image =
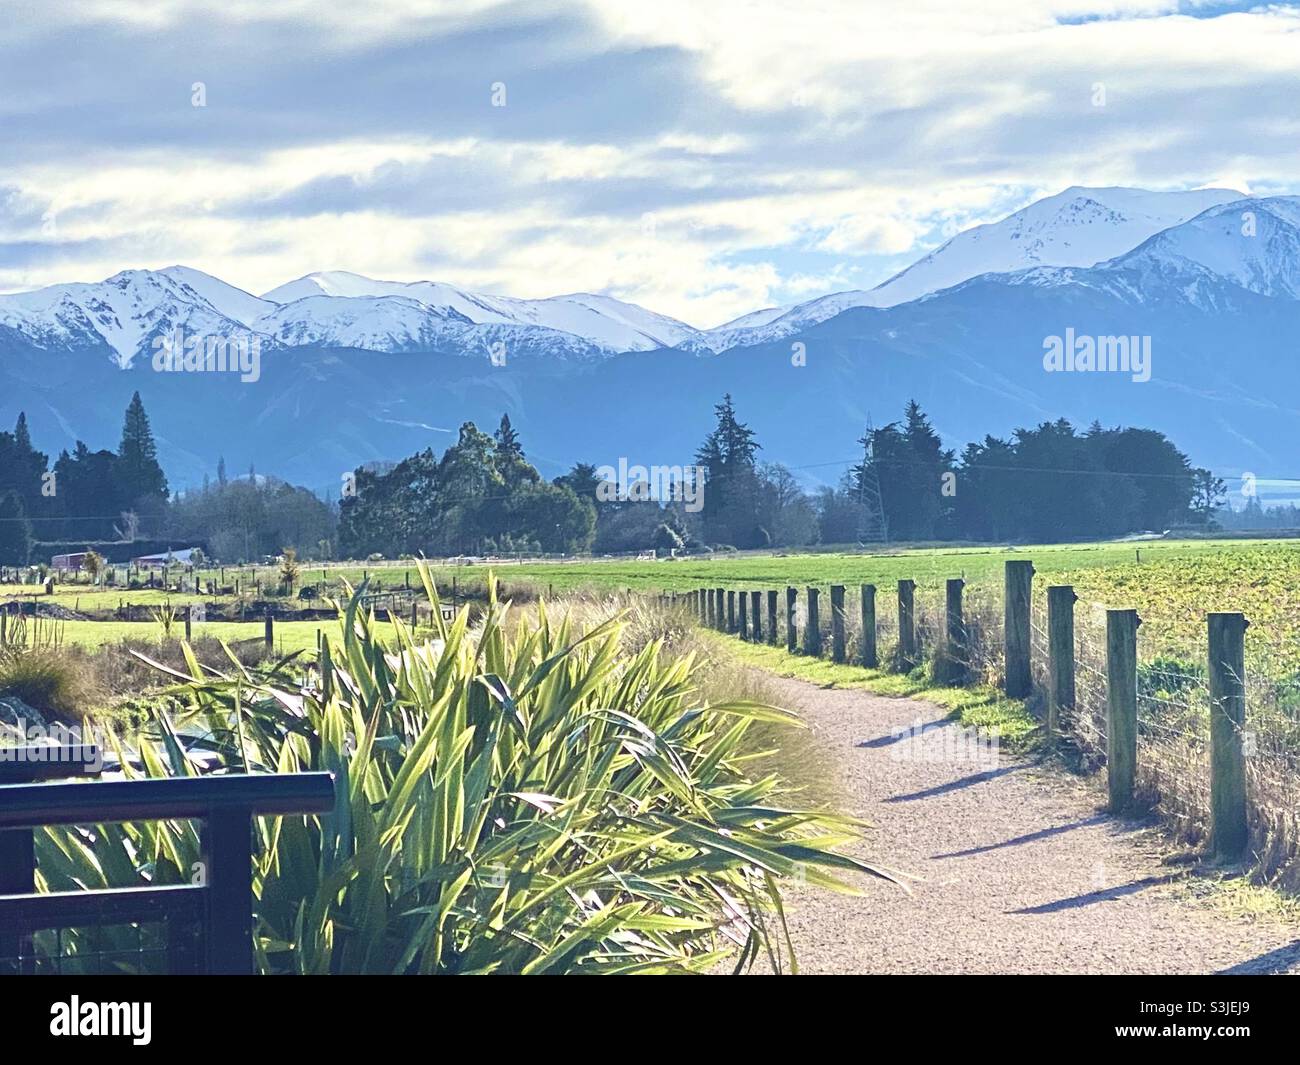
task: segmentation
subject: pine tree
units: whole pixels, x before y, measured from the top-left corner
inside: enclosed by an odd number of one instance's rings
[[[31,526],[21,499],[16,492],[10,491],[0,497],[0,564],[13,566],[26,565],[29,560],[32,541]]]
[[[217,469],[217,483],[220,488],[225,488],[227,484],[227,476],[224,456],[220,456]]]
[[[758,488],[754,458],[760,447],[754,440],[754,431],[737,419],[732,398],[728,392],[721,404],[715,406],[716,427],[696,453],[696,462],[704,471],[703,517],[706,537],[717,542],[726,542],[742,547],[758,546],[761,537],[757,519]]]
[[[30,435],[26,420],[25,413],[20,411],[15,428],[15,437],[16,443],[20,451],[29,452],[34,450],[32,444]]]
[[[126,411],[122,436],[118,451],[120,477],[126,499],[132,501],[147,499],[166,500],[168,493],[166,478],[157,460],[157,451],[150,424],[138,391],[136,391]]]
[[[517,434],[512,427],[508,414],[503,413],[498,430],[494,434],[498,456],[524,458],[524,453]]]
[[[44,507],[41,494],[42,476],[48,469],[48,456],[33,447],[25,413],[20,411],[12,437],[0,433],[7,440],[0,445],[0,478],[0,491],[12,488],[18,492],[28,514],[35,514]]]

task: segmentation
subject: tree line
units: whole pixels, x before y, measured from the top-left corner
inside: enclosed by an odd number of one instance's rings
[[[337,521],[334,507],[308,490],[249,470],[247,478],[227,478],[224,460],[218,458],[216,483],[205,480],[202,488],[171,495],[146,410],[137,391],[125,411],[119,448],[92,450],[80,440],[53,462],[33,445],[24,412],[20,412],[13,432],[0,431],[0,565],[48,562],[51,554],[80,551],[98,544],[144,541],[203,546],[207,554],[229,561],[253,561],[291,547],[305,557],[329,557]]]
[[[1139,428],[1105,428],[1097,421],[1081,432],[1065,419],[1017,429],[1007,438],[988,436],[957,453],[946,447],[917,402],[908,403],[900,420],[864,431],[861,460],[846,470],[837,484],[805,493],[788,467],[756,462],[759,445],[753,432],[738,420],[729,396],[715,409],[717,425],[696,456],[706,473],[705,505],[697,535],[701,540],[750,547],[889,541],[914,542],[950,540],[1046,542],[1110,537],[1140,530],[1163,530],[1175,525],[1208,525],[1225,499],[1223,481],[1195,466],[1162,432]]]
[[[1097,538],[1182,525],[1209,525],[1225,500],[1223,481],[1196,467],[1162,432],[1093,424],[1081,431],[1063,418],[968,444],[959,453],[946,447],[918,402],[909,403],[899,420],[863,432],[861,460],[848,466],[836,483],[809,489],[785,464],[761,461],[762,444],[727,394],[715,408],[713,425],[682,472],[683,483],[656,498],[602,491],[601,467],[582,462],[548,482],[529,461],[507,414],[492,435],[467,422],[440,457],[429,448],[398,462],[363,466],[347,478],[338,504],[249,468],[247,478],[229,478],[219,458],[216,481],[171,497],[139,393],[126,410],[119,449],[92,451],[81,441],[51,464],[34,448],[22,413],[12,432],[0,432],[0,564],[26,562],[34,540],[76,543],[156,537],[204,545],[208,555],[227,561],[252,561],[292,546],[303,559],[511,553],[564,553],[775,548],[865,542],[988,541],[1045,542]]]
[[[137,391],[126,409],[118,450],[92,450],[78,439],[71,452],[63,449],[51,467],[48,454],[35,450],[24,413],[20,412],[13,432],[0,431],[0,564],[26,563],[33,541],[74,541],[134,540],[145,527],[157,528],[168,502],[168,487],[144,406]]]
[[[364,467],[357,469],[340,502],[338,544],[343,557],[364,558],[369,556],[487,554],[523,551],[534,553],[580,553],[590,548],[596,528],[596,513],[591,501],[581,498],[564,478],[547,483],[529,461],[507,414],[493,435],[486,434],[469,421],[460,426],[457,441],[438,458],[429,448],[389,467]]]
[[[918,402],[910,402],[897,422],[867,429],[859,441],[863,456],[833,485],[807,490],[792,469],[760,460],[761,444],[728,395],[715,408],[715,423],[682,473],[683,490],[650,497],[603,491],[600,467],[582,462],[547,484],[528,461],[507,416],[493,437],[466,422],[456,443],[440,459],[427,450],[388,468],[356,470],[356,493],[342,502],[339,545],[347,556],[528,551],[618,553],[647,550],[793,547],[873,541],[1055,541],[1111,537],[1135,531],[1208,524],[1224,500],[1223,482],[1196,467],[1162,432],[1093,424],[1081,432],[1064,419],[1015,430],[1008,438],[988,436],[957,453],[946,447]]]

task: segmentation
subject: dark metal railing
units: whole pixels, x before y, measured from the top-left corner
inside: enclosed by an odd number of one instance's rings
[[[0,964],[22,973],[41,969],[32,939],[38,932],[155,923],[165,930],[157,952],[171,972],[248,973],[253,971],[252,817],[325,813],[335,808],[334,780],[330,773],[231,775],[154,779],[48,783],[0,783]],[[202,872],[198,883],[51,893],[36,893],[34,831],[49,826],[89,825],[160,820],[196,820],[201,822]],[[63,759],[46,754],[39,760],[7,759],[0,780],[45,778],[95,772],[94,748],[63,749]]]

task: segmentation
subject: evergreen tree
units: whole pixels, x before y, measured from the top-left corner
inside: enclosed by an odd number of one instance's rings
[[[597,475],[597,468],[594,464],[582,463],[576,463],[569,472],[554,479],[553,484],[559,487],[569,487],[581,499],[587,499],[594,505],[598,504],[597,491],[601,480]]]
[[[498,429],[494,435],[498,456],[511,456],[524,459],[524,453],[517,433],[513,430],[508,413],[503,413]]]
[[[14,434],[16,443],[21,452],[30,452],[34,451],[31,440],[29,430],[27,424],[25,413],[20,411],[18,416]]]
[[[1209,469],[1197,468],[1192,471],[1192,497],[1190,508],[1196,522],[1202,524],[1209,524],[1213,519],[1215,512],[1226,502],[1226,486],[1224,480],[1213,475]]]
[[[32,542],[31,525],[19,494],[12,490],[0,495],[0,564],[12,566],[26,565],[29,560]]]
[[[759,524],[759,486],[756,471],[756,453],[760,449],[752,429],[737,419],[731,395],[726,394],[722,403],[715,407],[716,427],[696,453],[696,464],[704,470],[703,518],[705,538],[742,547],[760,546],[765,536]]]
[[[42,485],[42,476],[48,468],[48,456],[33,447],[25,415],[20,412],[13,433],[0,432],[0,493],[12,490],[17,493],[29,515],[38,515],[49,509],[41,493]]]
[[[122,435],[117,455],[119,462],[118,474],[125,499],[132,501],[151,501],[164,502],[168,494],[167,480],[157,460],[157,451],[150,424],[138,391],[136,390],[126,411]]]
[[[540,479],[540,475],[527,461],[517,433],[513,429],[508,414],[503,414],[499,427],[494,436],[494,461],[504,483],[512,488],[528,483],[535,483]]]

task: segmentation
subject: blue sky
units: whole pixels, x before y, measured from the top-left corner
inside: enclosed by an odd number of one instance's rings
[[[1075,184],[1185,188],[1216,184],[1265,193],[1295,191],[1300,153],[1300,12],[1295,7],[1086,0],[1006,0],[777,3],[773,0],[655,0],[654,4],[255,0],[58,0],[9,8],[0,41],[0,292],[68,280],[97,280],[121,269],[186,263],[258,292],[313,270],[347,269],[389,279],[437,279],[484,291],[536,297],[572,291],[606,292],[707,327],[754,309],[878,283],[967,225],[994,220],[1036,198]]]

